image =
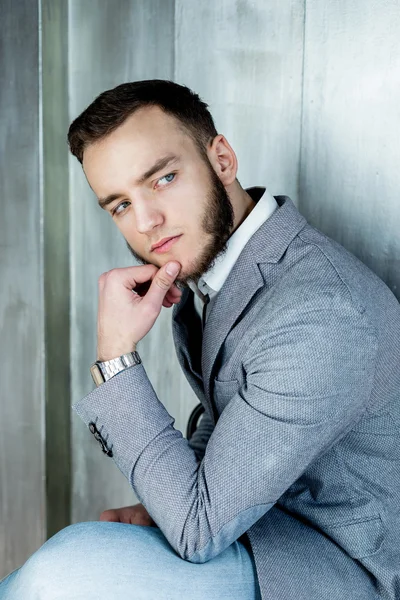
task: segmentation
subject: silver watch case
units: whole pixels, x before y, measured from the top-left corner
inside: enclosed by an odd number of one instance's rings
[[[106,361],[96,361],[90,368],[91,373],[94,383],[98,386],[102,384],[120,372],[130,367],[142,363],[141,359],[137,351],[135,351],[120,356],[114,359]]]

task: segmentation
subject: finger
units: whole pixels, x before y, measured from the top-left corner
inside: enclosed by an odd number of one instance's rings
[[[181,266],[177,261],[172,261],[160,268],[153,280],[151,285],[146,295],[142,301],[153,309],[153,311],[159,313],[163,304],[165,298],[180,270]]]
[[[112,509],[108,509],[110,510],[103,511],[103,512],[100,516],[100,521],[116,522],[120,522],[120,520],[117,511],[116,511]]]
[[[179,298],[180,299],[182,295],[182,290],[180,289],[173,283],[171,287],[168,292],[168,296],[169,295],[175,298]]]
[[[135,506],[131,506],[120,509],[120,514],[121,522],[128,524],[134,524],[143,525],[147,523],[146,518],[143,514],[140,508],[138,510]]]
[[[158,270],[152,274],[150,279],[143,283],[138,283],[135,288],[135,292],[142,297],[146,295],[150,287],[152,282],[158,271]],[[174,298],[180,298],[182,295],[182,291],[174,282],[167,293],[169,300],[173,301]]]
[[[154,277],[159,269],[154,264],[147,264],[147,265],[117,268],[113,269],[107,273],[103,274],[105,279],[111,277],[116,277],[126,288],[131,290],[137,287],[140,288],[141,284],[151,281]]]
[[[179,302],[181,299],[182,295],[183,294],[179,292],[175,292],[171,287],[167,292],[166,297],[169,302]]]
[[[162,305],[163,306],[167,308],[170,308],[174,306],[180,302],[176,301],[171,302],[168,298],[164,298]]]
[[[181,290],[179,290],[175,285],[175,290],[171,287],[167,292],[167,293],[163,302],[163,306],[168,307],[172,306],[172,305],[177,303],[181,300],[182,294]],[[135,290],[136,293],[142,297],[144,297],[150,286],[149,282],[144,283],[146,284],[141,284],[140,290],[138,286]],[[146,286],[145,290],[142,286]]]

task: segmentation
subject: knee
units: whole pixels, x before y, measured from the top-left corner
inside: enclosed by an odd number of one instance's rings
[[[38,568],[49,570],[67,562],[76,561],[83,557],[89,548],[93,549],[96,540],[99,536],[99,530],[96,526],[98,522],[85,522],[70,525],[61,530],[46,541],[39,549],[28,561],[33,563]]]
[[[78,597],[77,590],[72,589],[84,574],[85,557],[96,548],[96,545],[99,540],[99,530],[97,522],[86,522],[71,525],[63,529],[46,541],[27,561],[21,568],[16,583],[19,593],[17,597],[22,600],[28,599],[47,600],[52,600],[56,597],[62,597],[69,598]]]
[[[20,570],[18,577],[18,593],[14,596],[20,600],[52,600],[56,598],[84,598],[88,600],[98,596],[98,590],[92,588],[95,581],[104,590],[111,589],[111,595],[118,572],[123,578],[127,571],[133,580],[141,570],[141,565],[151,564],[150,555],[153,555],[154,545],[159,548],[164,544],[161,533],[155,528],[117,523],[93,521],[74,524],[63,529],[45,542],[41,548],[30,557]]]

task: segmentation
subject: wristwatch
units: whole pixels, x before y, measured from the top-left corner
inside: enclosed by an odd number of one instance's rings
[[[96,361],[90,368],[91,373],[93,380],[97,387],[99,386],[122,371],[132,366],[140,364],[142,362],[137,350],[107,361]]]

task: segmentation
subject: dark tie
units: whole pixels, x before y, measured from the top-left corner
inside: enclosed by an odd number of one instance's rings
[[[210,298],[209,294],[205,294],[204,297],[204,302],[202,316],[202,330],[203,332],[205,327],[206,321],[206,314],[207,306],[210,300]]]

